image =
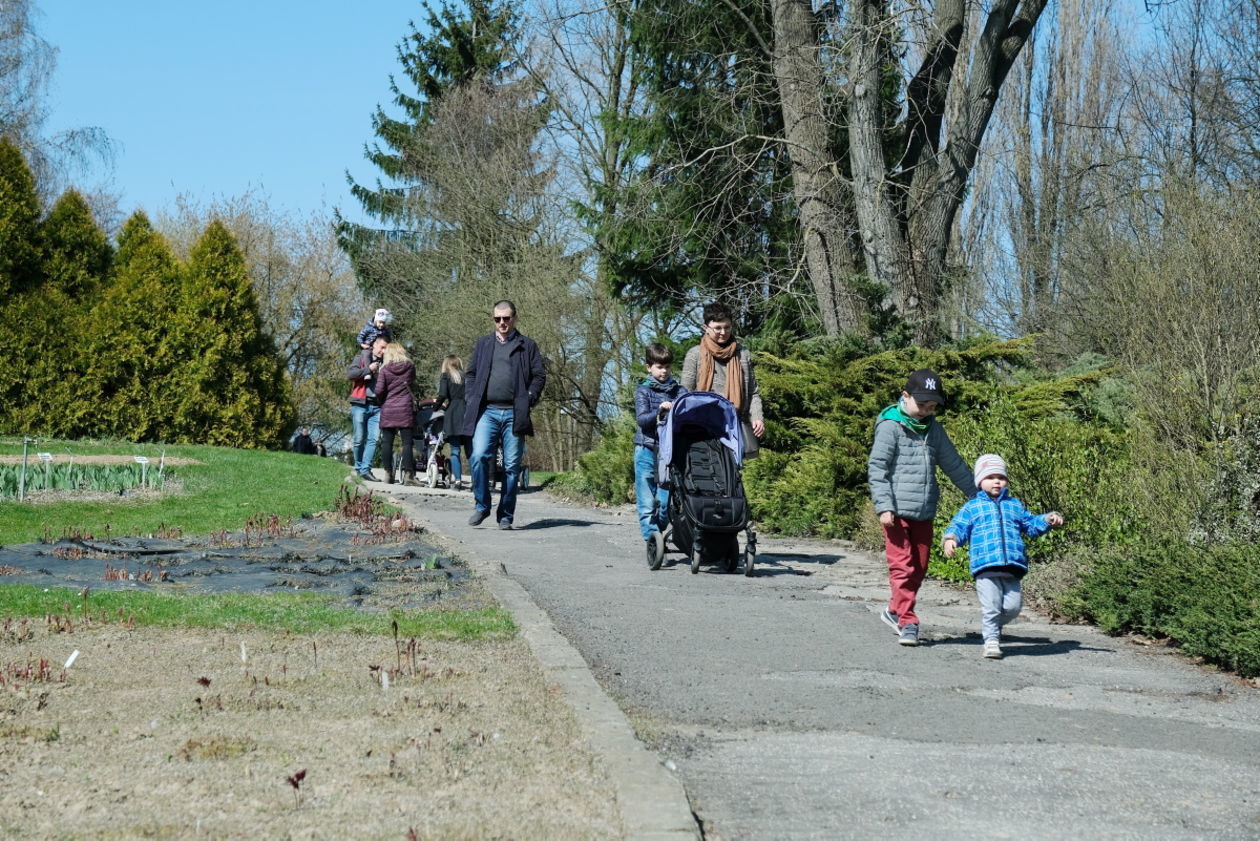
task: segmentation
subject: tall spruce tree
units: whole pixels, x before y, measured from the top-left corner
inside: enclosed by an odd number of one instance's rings
[[[295,416],[285,370],[271,337],[264,332],[257,300],[243,256],[229,230],[218,220],[211,223],[192,251],[178,297],[178,308],[170,333],[180,362],[173,378],[176,404],[171,433],[172,440],[251,448],[283,448]]]
[[[532,144],[549,111],[535,84],[525,78],[510,52],[519,27],[512,4],[469,0],[459,5],[445,3],[437,10],[426,4],[426,31],[414,27],[397,51],[412,93],[391,79],[392,102],[403,111],[397,119],[378,107],[372,121],[377,141],[365,154],[384,178],[371,188],[348,178],[353,195],[380,226],[362,225],[339,219],[338,234],[367,293],[391,300],[396,309],[429,302],[458,284],[488,279],[491,286],[504,280],[519,251],[528,247],[537,223],[529,203],[551,175],[539,171]]]

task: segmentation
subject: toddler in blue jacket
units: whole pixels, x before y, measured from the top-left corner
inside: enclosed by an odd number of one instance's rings
[[[942,548],[946,557],[951,557],[956,549],[970,542],[969,568],[976,581],[976,588],[981,608],[981,629],[984,642],[983,655],[987,658],[1001,658],[1000,633],[1003,626],[1013,621],[1022,609],[1021,580],[1028,568],[1023,536],[1037,537],[1063,524],[1063,517],[1057,512],[1034,516],[1016,497],[1010,495],[1006,464],[999,455],[985,454],[975,462],[974,478],[978,491],[954,516],[943,538]]]

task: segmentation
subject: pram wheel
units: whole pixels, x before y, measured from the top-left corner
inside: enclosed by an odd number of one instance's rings
[[[756,549],[756,535],[750,531],[748,535],[745,547],[743,551],[743,572],[746,577],[751,577],[754,573]]]
[[[652,533],[653,555],[651,560],[648,565],[651,570],[659,570],[663,562],[665,551],[665,543],[663,534],[658,531]]]
[[[701,558],[699,547],[693,546],[690,556],[690,570],[692,574],[697,574],[700,568]]]
[[[428,464],[426,480],[429,488],[436,488],[438,481],[438,468],[435,462]]]

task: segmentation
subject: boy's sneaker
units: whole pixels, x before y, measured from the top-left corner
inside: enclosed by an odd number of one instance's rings
[[[901,633],[898,624],[898,616],[886,607],[879,614],[882,621],[893,629],[895,633]]]
[[[983,657],[991,659],[1002,659],[1003,653],[1000,645],[997,640],[990,640],[984,642],[983,653]]]
[[[898,636],[898,641],[900,645],[907,646],[915,646],[919,645],[919,626],[916,624],[908,624],[900,628]]]

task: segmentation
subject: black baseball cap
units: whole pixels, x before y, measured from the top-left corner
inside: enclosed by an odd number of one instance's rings
[[[933,371],[929,369],[917,369],[909,375],[904,391],[917,401],[935,402],[943,406],[946,402],[946,397],[939,376]]]

